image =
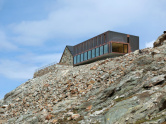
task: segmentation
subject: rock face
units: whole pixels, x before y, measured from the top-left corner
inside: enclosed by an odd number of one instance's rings
[[[7,120],[6,123],[10,124],[14,123],[29,124],[39,123],[44,124],[50,123],[51,124],[93,124],[91,123],[102,124],[162,124],[166,123],[166,44],[163,42],[153,48],[148,48],[131,53],[115,58],[111,58],[85,65],[75,67],[69,66],[56,66],[55,70],[45,74],[46,75],[39,76],[28,81],[16,88],[16,89],[5,95],[4,99],[0,101],[0,120]],[[155,43],[158,44],[158,39]]]
[[[164,44],[166,44],[166,32],[163,32],[165,33],[158,37],[158,39],[154,42],[153,46],[156,47],[160,46]]]

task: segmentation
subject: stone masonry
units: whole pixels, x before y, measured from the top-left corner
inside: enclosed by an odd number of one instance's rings
[[[35,72],[33,78],[39,77],[45,75],[45,74],[55,72],[55,69],[56,71],[58,67],[58,70],[61,70],[62,66],[64,70],[64,67],[69,68],[69,66],[65,65],[55,64],[53,65],[52,65],[42,69]]]
[[[66,47],[62,56],[61,61],[60,59],[60,64],[71,65],[73,65],[73,57],[68,48]]]

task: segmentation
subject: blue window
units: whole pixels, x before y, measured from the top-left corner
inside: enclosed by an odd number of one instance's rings
[[[96,48],[96,57],[99,56],[99,48],[100,47]]]
[[[107,44],[105,45],[104,46],[104,54],[108,53],[108,44]]]
[[[89,59],[93,58],[91,56],[91,51],[88,51],[88,59]]]
[[[84,55],[84,61],[88,60],[87,59],[87,52],[85,52]]]
[[[83,56],[84,54],[82,52],[81,57],[81,63],[83,60]]]
[[[76,61],[76,56],[74,56],[74,64],[78,63]]]
[[[103,50],[104,46],[101,46],[100,49],[100,55],[103,55]]]
[[[93,49],[92,52],[92,58],[96,57],[95,54],[95,49]]]
[[[77,63],[80,63],[80,55],[77,55]]]

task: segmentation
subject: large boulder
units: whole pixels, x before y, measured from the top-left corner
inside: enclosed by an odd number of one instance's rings
[[[158,37],[158,39],[154,42],[153,47],[157,47],[162,45],[165,44],[166,44],[166,33],[162,34],[162,35]]]

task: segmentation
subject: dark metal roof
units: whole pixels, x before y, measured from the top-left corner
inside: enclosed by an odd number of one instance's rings
[[[73,46],[71,46],[67,45],[66,47],[68,48],[72,55],[74,55],[74,51]]]

